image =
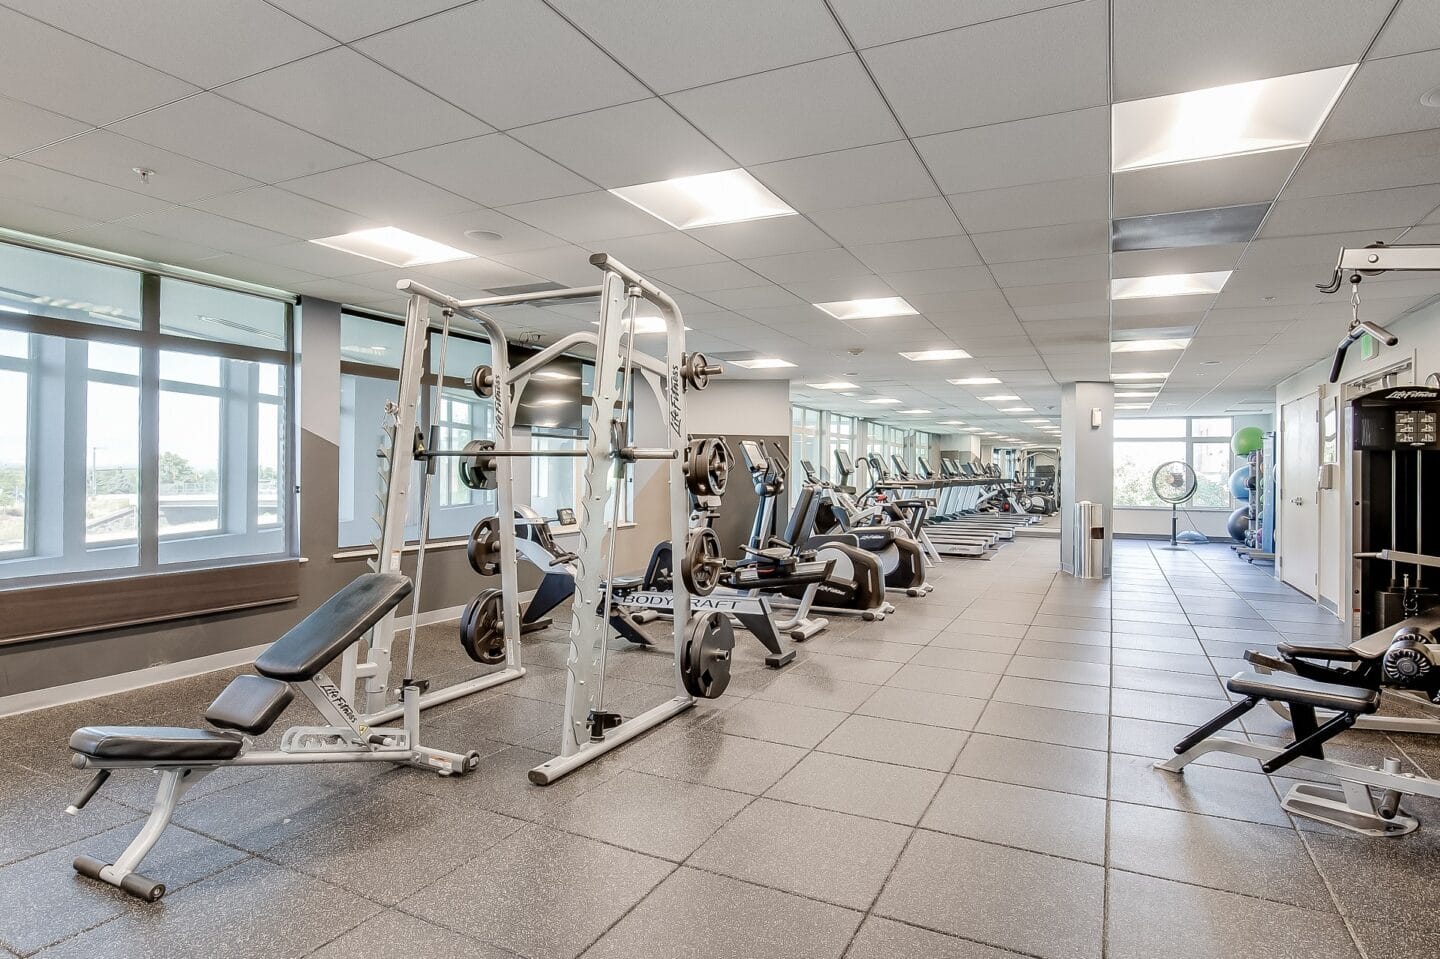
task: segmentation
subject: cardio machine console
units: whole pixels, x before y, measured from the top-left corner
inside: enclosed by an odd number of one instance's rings
[[[1358,450],[1440,449],[1440,390],[1423,387],[1394,387],[1374,391],[1353,401],[1354,431],[1354,448]]]

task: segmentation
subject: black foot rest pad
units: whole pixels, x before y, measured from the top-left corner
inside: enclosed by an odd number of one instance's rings
[[[241,752],[242,740],[233,734],[212,732],[208,730],[176,727],[110,726],[91,726],[75,730],[70,739],[70,747],[78,753],[93,759],[136,761],[189,761],[204,762],[234,759]]]
[[[1277,645],[1278,652],[1285,657],[1295,657],[1309,659],[1327,659],[1339,661],[1358,661],[1361,657],[1347,646],[1338,646],[1333,644],[1293,642],[1282,642]]]
[[[218,728],[234,730],[255,735],[266,732],[293,699],[293,691],[288,683],[256,675],[241,675],[232,680],[210,706],[205,715],[207,721]]]
[[[343,651],[355,643],[411,592],[412,584],[408,578],[398,573],[365,573],[346,586],[297,624],[256,659],[254,668],[263,675],[288,682],[302,682],[313,678]]]
[[[1287,673],[1260,674],[1253,672],[1241,672],[1231,677],[1226,683],[1228,690],[1243,696],[1311,706],[1329,710],[1372,714],[1379,707],[1380,691],[1320,683]]]

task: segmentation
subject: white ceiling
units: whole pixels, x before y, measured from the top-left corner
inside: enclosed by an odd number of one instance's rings
[[[1276,381],[1323,356],[1347,324],[1348,303],[1316,292],[1341,245],[1399,238],[1440,240],[1440,112],[1419,103],[1440,81],[1440,0],[986,0],[728,0],[475,0],[113,0],[101,5],[0,0],[0,226],[397,313],[396,279],[410,274],[462,296],[522,283],[593,283],[588,252],[606,250],[676,292],[695,348],[718,354],[751,351],[785,357],[798,401],[873,415],[886,409],[860,402],[880,395],[935,412],[916,425],[954,419],[1015,436],[1034,435],[996,407],[1022,405],[1055,416],[1061,382],[1174,367],[1154,412],[1219,412],[1269,402]],[[1358,62],[1360,67],[1311,147],[1110,175],[1109,103]],[[679,232],[607,193],[608,188],[744,166],[801,215]],[[1110,255],[1110,218],[1278,200],[1252,243]],[[304,241],[379,224],[397,226],[476,253],[477,259],[403,272]],[[1235,269],[1218,296],[1109,302],[1109,277]],[[1412,276],[1368,284],[1365,310],[1383,322],[1440,292],[1440,279]],[[904,295],[922,315],[841,323],[813,308],[814,301]],[[1109,354],[1110,336],[1194,336],[1184,354]],[[572,309],[515,311],[526,329],[553,336],[584,325]],[[912,364],[898,350],[964,347],[974,360]],[[802,384],[840,378],[862,387],[851,399],[808,389]],[[999,375],[1002,387],[955,388],[946,378]],[[984,403],[993,393],[1018,393],[1021,402]],[[132,167],[157,171],[143,185]]]

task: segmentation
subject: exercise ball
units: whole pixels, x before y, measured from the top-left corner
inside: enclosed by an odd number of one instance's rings
[[[1234,433],[1232,440],[1232,451],[1237,456],[1246,456],[1261,449],[1263,445],[1263,431],[1258,427],[1251,426],[1242,428]]]
[[[1248,507],[1241,507],[1232,512],[1227,521],[1227,531],[1234,540],[1243,543],[1249,527]]]
[[[1251,484],[1250,480],[1251,468],[1247,463],[1234,471],[1229,478],[1229,485],[1232,495],[1235,499],[1243,502],[1249,500]]]

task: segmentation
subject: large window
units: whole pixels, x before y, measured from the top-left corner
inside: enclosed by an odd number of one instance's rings
[[[1197,475],[1197,491],[1185,508],[1227,510],[1232,509],[1228,478],[1233,467],[1230,440],[1233,423],[1229,417],[1119,419],[1115,421],[1114,463],[1115,467],[1115,504],[1121,507],[1169,507],[1154,492],[1152,478],[1156,469],[1164,463],[1178,461],[1189,463]]]
[[[291,336],[290,306],[282,301],[31,249],[0,244],[0,450],[0,579],[68,580],[108,571],[141,572],[212,565],[220,561],[289,555],[293,517],[288,442]]]

